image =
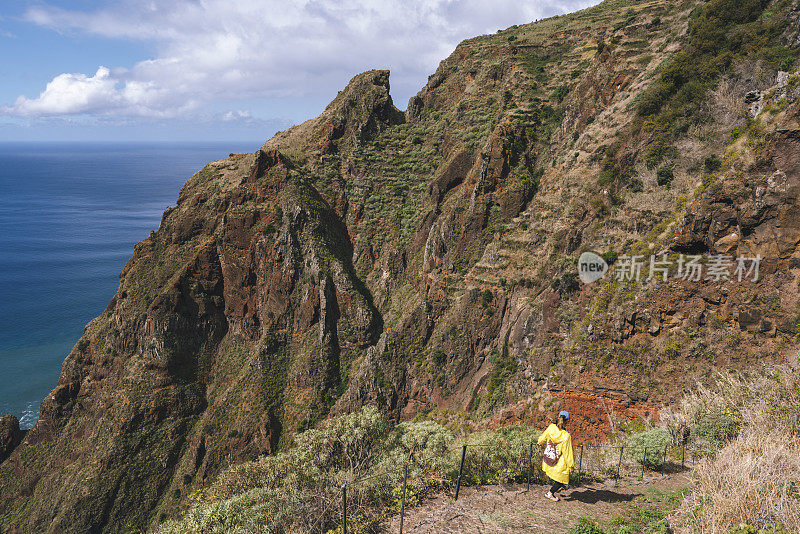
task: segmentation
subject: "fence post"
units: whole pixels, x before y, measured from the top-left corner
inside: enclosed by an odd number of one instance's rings
[[[645,445],[644,452],[642,462],[642,467],[641,478],[643,479],[645,468],[646,461],[647,455],[647,448]]]
[[[347,503],[346,488],[346,484],[343,484],[341,490],[342,488],[342,522],[343,534],[347,534]]]
[[[454,500],[458,499],[459,492],[462,479],[463,468],[464,466],[465,458],[467,447],[466,443],[465,445],[462,445],[462,451],[458,476],[457,483]]]
[[[527,477],[527,491],[530,491],[530,486],[532,467],[533,442],[531,441],[530,445],[529,454],[528,470]]]
[[[579,466],[577,480],[576,485],[580,485],[581,478],[582,472],[582,459],[583,455],[584,447],[585,446],[581,445],[580,450],[579,462]]]
[[[403,530],[404,522],[404,510],[405,506],[406,490],[408,471],[408,466],[406,463],[404,466],[404,475],[402,495],[401,506],[400,529],[400,534],[402,534]]]
[[[666,461],[667,451],[669,444],[666,444],[664,450],[662,464],[662,468],[661,470],[663,475],[666,465]]]
[[[620,453],[618,463],[617,475],[617,479],[621,478],[620,477],[620,473],[622,457],[623,457],[624,446],[620,447]]]

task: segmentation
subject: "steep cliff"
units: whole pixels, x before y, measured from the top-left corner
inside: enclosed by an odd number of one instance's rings
[[[606,1],[595,8],[463,41],[401,113],[391,101],[388,70],[358,74],[320,116],[276,135],[254,154],[239,154],[207,165],[183,186],[176,206],[165,211],[159,229],[137,245],[106,312],[91,322],[65,361],[59,383],[43,403],[39,423],[21,439],[15,431],[0,469],[0,531],[94,532],[144,528],[176,513],[190,492],[208,483],[223,467],[276,451],[323,418],[374,402],[396,421],[429,409],[475,412],[476,417],[536,422],[553,407],[566,404],[575,414],[576,433],[588,437],[604,435],[610,422],[655,414],[687,385],[717,367],[746,365],[759,360],[797,360],[800,211],[800,77],[791,74],[798,54],[798,2],[785,0]],[[691,280],[674,276],[680,254],[707,255],[762,256],[759,276]],[[606,278],[586,286],[577,281],[577,258],[585,250],[602,253],[611,266]],[[628,255],[645,258],[641,281],[616,275]],[[647,277],[651,254],[674,264],[668,278]],[[556,404],[523,402],[544,396],[557,398]]]

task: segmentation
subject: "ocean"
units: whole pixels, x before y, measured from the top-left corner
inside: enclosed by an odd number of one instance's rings
[[[212,145],[182,144],[101,144],[0,143],[0,415],[10,413],[18,417],[23,428],[30,428],[36,422],[40,402],[56,384],[64,358],[79,338],[86,323],[101,313],[117,290],[119,273],[132,254],[133,246],[158,227],[163,209],[176,203],[180,186],[208,162],[226,157],[231,152],[253,152],[261,143],[240,143]]]

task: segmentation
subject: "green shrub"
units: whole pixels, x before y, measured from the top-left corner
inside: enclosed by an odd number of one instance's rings
[[[389,436],[385,443],[385,452],[381,460],[376,466],[375,471],[384,471],[395,469],[406,461],[409,461],[409,477],[416,479],[429,475],[439,474],[449,468],[449,450],[454,447],[454,436],[448,429],[433,421],[427,420],[416,422],[408,422],[399,424]]]
[[[674,173],[672,167],[668,166],[663,166],[658,169],[657,174],[657,182],[659,186],[665,186],[669,187],[674,178]]]
[[[740,415],[736,412],[732,410],[728,410],[721,412],[699,413],[695,420],[694,431],[696,437],[715,448],[719,448],[731,440],[737,437],[742,428],[743,421]]]
[[[555,89],[551,95],[551,98],[555,100],[560,103],[563,101],[569,92],[569,88],[565,85],[562,85]]]
[[[657,167],[665,158],[673,158],[678,155],[677,150],[669,141],[671,137],[668,132],[662,132],[656,134],[645,152],[645,165],[650,169]]]
[[[322,427],[297,434],[294,445],[287,450],[235,466],[222,473],[210,487],[188,497],[189,508],[180,518],[161,525],[160,532],[167,534],[190,533],[325,531],[339,527],[340,486],[348,482],[348,503],[352,511],[352,532],[371,532],[385,515],[398,512],[402,488],[403,464],[408,464],[407,505],[412,506],[457,475],[461,446],[452,432],[437,422],[426,420],[402,423],[390,431],[386,419],[373,407],[365,407],[361,411],[329,419]],[[464,484],[521,481],[527,476],[527,451],[541,433],[536,429],[521,424],[471,435],[467,442],[486,446],[468,448]],[[534,465],[534,481],[544,482],[540,468]]]
[[[671,437],[668,431],[660,428],[655,428],[634,434],[629,437],[627,448],[630,455],[641,465],[643,462],[645,467],[653,469],[659,467],[663,464],[663,456],[665,448],[671,443]]]
[[[714,172],[720,169],[722,165],[722,162],[718,156],[713,154],[705,158],[704,163],[705,170],[708,172]]]
[[[598,186],[604,186],[609,185],[615,182],[618,176],[617,170],[613,169],[607,169],[602,172],[597,182]]]
[[[502,355],[497,349],[494,348],[490,356],[490,361],[493,366],[488,378],[486,385],[486,402],[481,404],[484,412],[488,412],[499,404],[505,404],[508,400],[506,395],[505,386],[507,380],[516,374],[518,367],[518,361],[505,350]]]
[[[571,271],[568,271],[563,273],[560,277],[555,278],[551,283],[551,290],[558,291],[565,295],[572,293],[580,288],[577,274]]]
[[[741,125],[734,127],[731,131],[730,138],[730,142],[732,142],[739,138],[746,132],[747,128],[745,125]]]
[[[528,469],[528,455],[531,443],[535,443],[542,431],[525,425],[512,425],[493,431],[482,431],[469,436],[468,443],[482,445],[468,448],[464,466],[463,483],[472,484],[519,482],[526,480]],[[449,462],[450,470],[446,474],[452,481],[457,476],[461,450],[457,443],[451,451]],[[544,483],[545,479],[535,451],[533,465],[532,482]]]
[[[683,348],[683,343],[679,340],[675,340],[665,346],[661,354],[662,358],[666,360],[674,360],[680,356]]]
[[[204,494],[202,500],[179,520],[167,523],[161,528],[164,533],[252,531],[281,531],[292,525],[301,530],[310,530],[311,525],[334,525],[338,516],[329,505],[338,499],[338,487],[344,482],[368,473],[383,456],[388,434],[388,423],[375,407],[365,407],[361,411],[328,420],[323,427],[306,431],[297,436],[294,446],[287,451],[235,466],[222,473]],[[358,503],[381,503],[389,501],[393,479],[354,485],[352,500]]]
[[[603,259],[608,265],[612,265],[617,259],[618,255],[616,252],[612,251],[609,251],[605,252],[600,255]]]
[[[405,495],[405,507],[412,507],[421,504],[424,498],[440,487],[436,480],[428,480],[416,481],[412,480],[407,483]],[[402,506],[403,494],[403,486],[401,484],[392,489],[392,497],[391,510],[396,513],[400,512]]]
[[[742,523],[731,529],[730,534],[789,534],[790,531],[785,528],[781,525],[776,523],[770,523],[761,528],[748,524]]]

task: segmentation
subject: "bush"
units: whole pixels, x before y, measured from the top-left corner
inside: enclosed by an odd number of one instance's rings
[[[644,463],[644,466],[651,469],[663,466],[663,457],[665,449],[671,442],[671,437],[669,431],[659,428],[655,428],[641,432],[636,433],[629,437],[627,449],[635,460],[640,464]]]
[[[401,465],[408,459],[409,465],[409,477],[417,479],[442,473],[449,467],[448,460],[449,449],[454,447],[455,438],[451,432],[441,425],[433,421],[408,422],[399,424],[389,437],[385,446],[386,452],[374,471],[385,471]]]
[[[597,182],[598,185],[602,187],[611,184],[615,182],[618,176],[618,174],[615,169],[607,169],[602,172]]]
[[[339,516],[335,504],[339,497],[338,487],[344,482],[368,473],[384,455],[388,430],[388,423],[375,407],[365,407],[361,411],[328,420],[323,427],[298,434],[294,446],[287,451],[235,466],[222,473],[204,494],[201,501],[181,518],[163,525],[161,531],[165,533],[251,531],[285,531],[293,527],[305,531],[311,530],[313,525],[334,525]],[[392,479],[380,480],[376,479],[354,487],[351,498],[354,508],[361,510],[367,522],[371,506],[389,501]],[[399,479],[400,473],[396,470],[395,480]]]
[[[672,167],[667,166],[663,166],[658,169],[657,174],[657,182],[659,186],[665,186],[669,187],[674,178],[674,173]]]
[[[470,484],[521,482],[527,478],[528,454],[531,442],[535,443],[541,433],[538,429],[525,425],[512,425],[493,431],[485,431],[472,434],[469,438],[469,443],[486,445],[468,448],[464,466],[463,483]],[[452,450],[449,462],[451,469],[446,475],[453,481],[457,475],[461,449],[459,443]],[[534,450],[532,482],[544,483],[545,479],[541,469],[541,464]]]
[[[562,85],[555,89],[551,95],[551,97],[559,103],[563,101],[569,92],[569,88],[566,85]]]
[[[577,274],[571,271],[569,271],[562,274],[561,277],[555,278],[551,283],[551,289],[560,292],[564,295],[570,294],[579,289],[580,287],[578,280]]]
[[[463,484],[521,481],[527,477],[529,444],[539,439],[540,431],[529,426],[516,425],[464,436],[460,443],[449,429],[431,420],[401,423],[390,431],[386,419],[373,407],[365,407],[359,412],[329,419],[321,428],[309,430],[296,436],[295,444],[286,451],[235,466],[222,473],[212,485],[191,495],[187,501],[190,507],[180,518],[162,524],[159,531],[164,534],[246,532],[304,532],[337,529],[340,518],[340,486],[359,478],[364,481],[348,486],[348,505],[351,515],[353,532],[371,532],[386,515],[398,512],[402,488],[403,464],[408,464],[407,506],[417,504],[427,495],[444,487],[457,476],[462,442],[485,445],[468,449]],[[545,482],[540,467],[534,462],[533,481]]]
[[[720,169],[722,165],[722,162],[718,156],[714,155],[709,155],[711,156],[706,157],[704,161],[704,166],[707,172],[714,172]]]
[[[505,387],[507,380],[516,374],[518,367],[518,361],[506,351],[502,354],[496,349],[493,349],[489,359],[492,364],[492,369],[489,374],[486,386],[486,402],[482,404],[482,410],[484,413],[490,411],[498,404],[504,404],[508,401]]]
[[[721,447],[731,440],[737,437],[742,428],[743,421],[740,415],[731,409],[721,413],[708,413],[700,415],[696,420],[694,431],[696,436],[702,441],[708,443],[716,449]]]
[[[613,264],[617,259],[618,255],[616,252],[612,251],[609,251],[605,252],[600,255],[603,259],[609,266]]]
[[[627,186],[631,191],[636,192],[642,192],[644,189],[644,185],[641,179],[635,178],[631,178],[628,182]]]

